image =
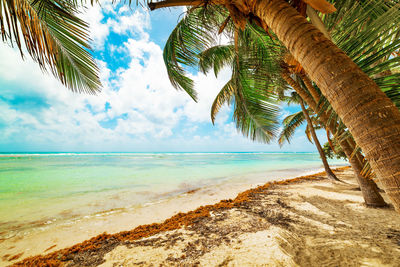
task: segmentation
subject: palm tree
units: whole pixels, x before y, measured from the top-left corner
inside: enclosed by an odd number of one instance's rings
[[[4,42],[12,46],[16,45],[18,48],[23,58],[25,51],[38,63],[42,70],[50,70],[59,81],[73,91],[78,92],[95,93],[99,91],[101,86],[100,80],[98,74],[99,71],[90,52],[88,29],[88,24],[76,16],[78,12],[78,2],[74,0],[0,0],[0,34]]]
[[[374,182],[363,174],[364,164],[364,159],[359,150],[354,154],[355,150],[355,146],[352,142],[351,138],[344,131],[344,129],[339,127],[340,124],[331,119],[336,116],[332,110],[330,114],[318,108],[317,100],[311,96],[312,94],[308,92],[288,75],[283,72],[283,75],[288,83],[301,97],[309,106],[313,111],[315,113],[319,115],[319,119],[326,129],[338,135],[344,136],[348,138],[340,138],[339,143],[342,149],[345,153],[353,169],[356,178],[361,190],[366,206],[383,207],[387,205],[379,192],[378,188]],[[313,86],[306,88],[315,89]],[[297,122],[293,122],[295,125],[299,123],[298,120]],[[317,95],[317,99],[321,98]]]
[[[307,123],[308,129],[310,132],[315,145],[320,155],[320,157],[322,161],[328,178],[335,181],[340,181],[333,172],[330,168],[323,150],[321,145],[317,137],[313,124],[309,115],[306,108],[305,109],[304,101],[300,98],[299,97],[299,102],[303,113],[306,119]]]
[[[365,154],[397,211],[400,212],[400,112],[389,98],[381,90],[377,84],[366,74],[342,51],[293,7],[287,2],[283,0],[275,0],[255,1],[245,0],[233,2],[229,1],[175,0],[167,0],[148,4],[151,10],[159,8],[178,6],[193,6],[224,5],[229,11],[230,17],[237,28],[244,29],[248,20],[258,21],[266,29],[270,29],[300,64],[322,92],[354,137],[356,142]],[[334,12],[335,8],[325,0],[306,1],[313,7],[324,13]],[[392,2],[388,2],[387,7],[398,10],[397,6],[389,7]],[[399,18],[394,17],[392,22],[397,23]],[[322,8],[317,4],[323,4]]]
[[[301,125],[304,120],[307,122],[306,134],[310,142],[314,143],[320,156],[322,162],[326,173],[328,178],[333,181],[340,181],[333,172],[330,167],[327,160],[326,156],[315,132],[314,124],[311,119],[309,113],[306,108],[303,100],[299,97],[297,93],[292,92],[290,97],[285,97],[285,101],[289,104],[290,103],[296,103],[300,104],[301,108],[301,112],[296,113],[288,116],[283,120],[283,128],[280,134],[278,141],[281,146],[285,140],[286,141],[289,142],[290,138],[294,131],[294,129]]]
[[[247,0],[237,1],[209,1],[168,0],[149,4],[151,10],[159,8],[178,6],[195,6],[224,5],[229,11],[230,18],[237,28],[244,29],[248,20],[258,21],[265,29],[273,31],[276,36],[301,65],[305,71],[316,84],[353,135],[356,142],[365,154],[397,211],[400,212],[400,112],[389,98],[381,90],[377,84],[366,74],[342,51],[314,26],[292,6],[284,0],[251,1]],[[313,7],[324,13],[334,12],[335,8],[324,0],[307,1]],[[387,2],[387,8],[397,11],[398,7],[392,6],[393,2]],[[393,23],[398,24],[399,17],[392,17]],[[323,4],[322,8],[314,3]]]
[[[264,56],[262,62],[254,59],[254,55],[246,56],[242,54],[251,53],[262,53],[266,55],[273,50],[269,45],[271,45],[271,39],[264,34],[263,36],[248,36],[244,33],[254,33],[254,29],[250,29],[241,34],[237,41],[238,45],[236,48],[240,53],[234,53],[235,49],[233,45],[219,46],[211,47],[198,55],[200,70],[206,73],[213,68],[216,76],[224,64],[232,66],[232,79],[221,90],[215,99],[211,109],[211,118],[213,122],[221,106],[234,100],[234,118],[238,129],[240,129],[245,136],[249,136],[243,129],[244,122],[249,121],[240,118],[250,118],[257,121],[257,116],[252,116],[251,112],[256,112],[261,110],[247,109],[237,109],[238,106],[247,104],[240,98],[242,87],[231,84],[232,80],[239,81],[235,84],[240,84],[241,77],[237,73],[245,72],[249,69],[253,70],[258,66],[258,73],[252,73],[251,78],[255,80],[261,79],[269,85],[263,84],[262,88],[271,88],[263,92],[275,92],[283,99],[282,95],[287,88],[275,77],[270,73],[281,73],[283,78],[291,88],[303,95],[303,97],[309,101],[314,110],[317,115],[316,100],[310,100],[316,93],[319,100],[320,94],[312,87],[313,94],[309,93],[288,75],[281,63],[281,69],[277,70],[277,64],[279,67],[279,60],[268,60],[271,56]],[[347,145],[346,139],[346,150],[358,182],[367,206],[380,207],[387,206],[380,194],[376,184],[371,180],[364,177],[362,173],[363,167],[363,162],[362,158],[351,157],[354,149]],[[251,139],[265,142],[270,140],[275,135],[271,132],[259,131],[260,135],[250,135]],[[258,49],[250,48],[248,44],[255,39],[259,42],[255,45]],[[329,123],[331,132],[336,132],[337,128],[333,123]],[[260,129],[261,122],[254,122],[255,130]],[[328,120],[326,115],[321,115],[320,118],[327,124]],[[246,58],[250,58],[249,62],[242,63]],[[263,80],[268,73],[270,79]],[[251,84],[257,84],[254,80]],[[276,58],[279,55],[273,54]],[[241,113],[241,117],[236,115]],[[238,69],[234,68],[238,65]]]
[[[337,31],[335,35],[340,37],[336,38],[343,41],[338,42],[342,44],[344,39],[348,43],[358,43],[358,46],[349,46],[354,48],[351,48],[357,52],[352,54],[358,61],[359,65],[363,66],[363,70],[364,70],[371,74],[378,71],[390,67],[388,66],[394,67],[393,61],[389,60],[389,64],[383,60],[385,62],[381,64],[375,64],[380,61],[386,57],[391,54],[391,51],[396,51],[398,48],[398,43],[388,43],[380,49],[386,53],[380,53],[379,56],[365,54],[363,50],[366,46],[360,46],[360,39],[365,40],[366,33],[371,37],[372,32],[372,39],[377,34],[381,34],[380,39],[386,40],[391,37],[387,33],[393,31],[392,28],[388,27],[391,24],[387,20],[382,22],[382,18],[388,18],[387,14],[379,14],[381,16],[372,21],[375,25],[372,25],[378,30],[371,31],[366,27],[363,32],[355,32],[354,29],[363,28],[358,25],[366,25],[366,24],[370,18],[368,18],[376,15],[376,9],[371,10],[370,8],[369,12],[364,12],[363,16],[359,16],[356,14],[359,19],[355,20],[351,18],[351,14],[349,19],[345,16],[343,20],[343,11],[341,16],[337,16],[336,20],[331,20],[332,23],[338,27],[349,21],[351,22],[353,27],[346,27],[347,31]],[[360,185],[365,198],[366,195],[364,193],[369,193],[370,196],[366,198],[366,203],[370,205],[381,206],[385,204],[383,200],[379,195],[376,185],[374,184],[372,180],[366,180],[360,173],[363,168],[363,161],[362,156],[359,152],[356,157],[349,157],[352,164],[358,163],[358,166],[353,166],[356,171],[357,178],[362,179]],[[381,87],[391,98],[397,105],[398,102],[398,89],[395,81],[399,79],[399,76],[393,75],[388,75],[386,74],[379,79],[375,79],[376,81]],[[176,61],[177,59],[184,63],[187,58],[194,58],[187,51],[191,51],[194,49],[177,48],[173,46],[168,46],[169,42],[166,47],[165,52],[167,51],[169,53],[164,53],[164,57],[166,58],[167,68],[174,64],[174,60]],[[224,62],[223,58],[227,54],[226,51],[232,51],[232,49],[225,49],[221,48],[215,49],[210,49],[210,51],[219,51],[218,53],[214,53],[215,55],[213,60],[217,62],[214,66],[214,70],[219,69]],[[190,41],[190,48],[195,47],[196,41],[201,40],[202,35],[207,35],[208,31],[203,31],[199,28],[195,28],[194,32],[202,32],[199,35],[192,39],[190,39],[190,34],[186,33],[185,37],[188,37]],[[310,88],[311,95],[306,96],[313,96],[315,99],[310,100],[317,103],[320,96],[315,94],[321,93],[313,89],[312,91]],[[184,46],[185,41],[181,34],[174,37],[180,36],[181,38],[175,38],[173,44],[177,39],[179,44]],[[348,148],[349,155],[351,155],[355,147],[354,144]],[[263,44],[268,41],[262,38],[256,40],[261,44]],[[226,96],[229,91],[228,89],[225,93],[219,95],[224,96],[220,99],[224,100],[224,98],[229,99]],[[226,23],[227,19],[223,24],[222,21],[216,24],[221,23],[222,24],[221,28],[230,26]],[[203,17],[208,17],[203,14],[203,16],[200,16],[201,22],[205,22],[209,23],[211,21],[204,21]],[[306,82],[308,79],[305,75],[301,75],[304,80],[306,84],[311,84]],[[348,35],[352,38],[338,38]],[[200,41],[199,45],[205,47],[206,45]],[[274,50],[273,45],[267,48],[270,50]],[[354,14],[357,9],[353,7],[353,12],[349,12]],[[258,31],[254,36],[260,36],[261,35]],[[365,185],[366,190],[363,190],[362,184],[366,184]],[[223,12],[219,12],[218,15],[223,16]],[[191,22],[196,22],[197,18],[194,18]],[[356,39],[358,35],[363,36],[359,39]],[[182,55],[185,55],[184,61],[182,61]],[[196,60],[192,60],[191,63],[193,65]],[[375,199],[376,200],[380,200],[380,202],[371,201]],[[185,32],[183,31],[177,31],[177,29],[173,32]],[[268,54],[264,49],[263,54]],[[372,43],[372,47],[376,47],[376,45]],[[174,77],[170,75],[170,77],[173,81]],[[312,105],[308,103],[310,106],[314,106],[314,109],[316,104]],[[185,26],[190,28],[190,24]],[[382,28],[387,29],[382,32]],[[173,53],[174,49],[176,49],[176,53]],[[386,36],[380,32],[386,33],[386,34]],[[256,57],[252,58],[257,61]],[[209,10],[212,8],[208,7],[207,9]],[[376,26],[378,20],[378,28]],[[199,51],[203,48],[198,48]],[[168,58],[173,59],[173,60],[168,60]],[[349,146],[346,141],[346,146]],[[342,45],[345,49],[347,47]],[[370,68],[372,64],[374,67]],[[358,23],[353,23],[355,21]],[[217,101],[218,103],[222,101]],[[356,163],[354,161],[357,159]],[[371,46],[371,43],[368,44]],[[329,16],[325,18],[329,18]]]
[[[252,139],[264,142],[269,140],[273,137],[272,133],[263,131],[255,131],[263,129],[259,126],[263,123],[256,123],[257,117],[247,113],[258,111],[253,109],[236,109],[239,106],[248,104],[240,98],[242,87],[233,85],[240,84],[241,78],[240,73],[248,73],[250,69],[252,82],[245,82],[245,84],[262,85],[262,93],[276,93],[280,95],[286,87],[279,78],[285,69],[280,62],[279,58],[282,58],[282,47],[274,43],[273,40],[256,28],[248,25],[244,31],[240,31],[235,34],[235,45],[218,45],[201,52],[196,56],[187,55],[185,59],[190,58],[192,64],[198,64],[202,72],[206,73],[213,68],[215,74],[217,75],[222,66],[227,65],[232,67],[232,79],[223,87],[213,103],[211,110],[211,116],[213,123],[217,113],[222,105],[233,101],[235,108],[234,117],[238,129],[240,129],[245,136],[249,136],[247,131],[243,131],[245,123],[251,119],[256,122],[252,123],[254,130],[250,133],[257,132],[261,134],[257,135],[249,135]],[[186,42],[185,38],[179,39],[176,33],[181,32],[181,24],[178,24],[166,45],[164,52],[164,57],[168,70],[171,66],[171,61],[181,59],[182,53],[189,51],[194,51],[192,39],[189,39],[189,49],[185,47]],[[360,187],[367,205],[377,207],[386,205],[372,180],[368,182],[361,182]],[[187,17],[187,21],[184,20],[179,23],[185,23],[185,27],[191,27],[190,21],[194,20],[193,18],[198,16],[202,17],[200,9],[195,13],[190,13]],[[290,78],[289,80],[284,79],[288,84],[294,87],[298,84],[289,83],[294,80]],[[170,75],[170,79],[175,80],[175,76]],[[208,32],[202,32],[203,37]],[[232,80],[239,81],[235,83],[231,83]],[[199,40],[200,36],[196,36],[196,40]],[[200,51],[202,46],[196,48]],[[236,115],[241,113],[241,117]],[[264,82],[261,84],[256,81]],[[179,42],[178,46],[174,45]],[[198,32],[195,28],[194,32]]]

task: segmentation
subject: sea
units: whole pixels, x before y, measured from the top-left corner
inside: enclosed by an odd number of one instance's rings
[[[226,183],[238,183],[261,184],[269,181],[303,175],[314,172],[323,168],[318,153],[0,153],[0,238],[7,238],[23,230],[48,224],[62,222],[111,210],[136,207],[152,203],[203,187],[212,187]],[[330,160],[331,164],[337,166],[348,165],[342,160]]]

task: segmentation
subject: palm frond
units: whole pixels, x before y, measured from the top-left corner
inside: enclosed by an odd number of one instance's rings
[[[230,79],[220,91],[216,97],[212,105],[211,110],[211,118],[213,125],[215,122],[216,116],[220,109],[224,104],[229,104],[232,100],[233,99],[235,94],[235,90],[233,86],[233,81],[231,80]]]
[[[223,67],[232,64],[233,60],[235,56],[235,50],[233,45],[218,45],[210,48],[204,51],[199,54],[199,68],[203,73],[207,73],[212,68],[216,77],[218,76],[218,74]]]
[[[283,127],[280,133],[278,138],[278,142],[281,146],[286,142],[290,143],[290,141],[294,134],[297,128],[303,124],[305,120],[304,112],[300,111],[299,111],[284,118],[283,122],[282,123]]]
[[[219,21],[224,19],[223,12],[217,7],[202,7],[200,8],[192,9],[177,25],[170,35],[164,48],[163,55],[164,61],[171,84],[177,89],[186,91],[191,96],[193,100],[197,101],[197,94],[194,89],[193,81],[183,67],[197,68],[199,61],[199,54],[215,44],[216,36],[216,30],[215,25],[218,25]]]
[[[24,49],[36,61],[43,70],[50,70],[56,78],[73,91],[80,92],[94,93],[98,92],[101,86],[98,74],[98,69],[90,52],[88,29],[88,24],[76,16],[77,10],[77,3],[73,1],[55,0],[0,0],[0,24],[2,40],[12,46],[16,45],[20,51],[22,57],[24,54]]]

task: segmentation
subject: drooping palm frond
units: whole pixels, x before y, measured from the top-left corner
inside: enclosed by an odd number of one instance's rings
[[[277,132],[277,128],[278,122],[277,118],[279,109],[277,98],[270,87],[272,86],[268,79],[255,79],[258,75],[262,75],[259,71],[252,68],[246,63],[247,58],[245,53],[240,53],[240,57],[236,52],[234,57],[230,57],[231,62],[229,64],[232,68],[232,78],[221,90],[214,101],[211,110],[212,121],[214,122],[217,114],[223,104],[228,104],[233,103],[234,109],[233,117],[237,128],[245,137],[262,142],[270,142]],[[213,68],[214,64],[213,59],[220,60],[212,56],[208,58],[210,63],[208,68]],[[222,61],[214,63],[219,65]]]
[[[264,142],[268,143],[275,137],[278,131],[278,122],[279,108],[276,96],[270,92],[273,90],[267,88],[264,86],[258,87],[260,83],[255,83],[252,76],[247,76],[247,73],[242,72],[237,75],[233,75],[234,81],[234,87],[236,88],[234,100],[234,114],[233,114],[237,129],[241,131],[244,136],[248,137],[254,141]]]
[[[280,54],[276,44],[262,34],[258,34],[256,27],[249,22],[243,31],[238,31],[235,45],[236,57],[231,59],[232,77],[234,92],[234,119],[237,128],[241,131],[243,135],[249,137],[253,140],[264,142],[269,142],[278,134],[278,117],[279,113],[278,98],[275,92],[275,87],[280,84],[279,63],[276,59]]]
[[[217,77],[221,69],[225,66],[229,66],[233,61],[236,55],[235,50],[233,45],[216,45],[204,51],[199,54],[199,65],[198,63],[200,69],[203,73],[207,73],[212,68],[216,77]]]
[[[10,45],[16,45],[23,56],[25,49],[30,56],[38,63],[43,70],[50,70],[56,78],[73,91],[78,92],[94,93],[98,92],[101,86],[98,74],[98,69],[90,52],[88,29],[88,24],[76,16],[77,12],[77,2],[65,0],[0,0],[0,27],[2,40]]]
[[[229,104],[233,99],[235,94],[235,90],[234,85],[232,80],[229,80],[220,91],[214,100],[211,109],[211,118],[213,125],[215,122],[216,116],[219,111],[224,104]]]
[[[239,74],[237,75],[233,75],[231,80],[223,87],[215,99],[211,109],[211,117],[214,124],[216,115],[220,109],[224,104],[229,104],[233,103],[234,109],[233,117],[236,124],[237,129],[241,131],[243,135],[259,142],[269,142],[276,136],[278,123],[277,117],[279,109],[275,96],[269,94],[264,92],[257,92],[257,89],[248,84],[253,82],[250,80],[246,80],[243,76]]]
[[[297,128],[302,125],[305,121],[304,113],[301,111],[299,111],[284,118],[283,122],[282,123],[283,127],[280,133],[278,138],[278,142],[281,146],[286,142],[290,143],[290,141],[294,134]]]
[[[215,27],[223,18],[223,11],[221,11],[219,7],[201,7],[190,10],[185,16],[177,25],[170,35],[164,48],[163,55],[164,61],[171,84],[177,89],[186,91],[196,102],[197,100],[197,94],[194,89],[193,81],[183,67],[197,68],[199,63],[199,55],[204,51],[216,43],[216,31]]]

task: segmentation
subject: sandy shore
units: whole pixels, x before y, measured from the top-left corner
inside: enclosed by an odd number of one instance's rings
[[[206,266],[376,266],[399,266],[400,258],[400,217],[392,208],[380,209],[364,207],[361,195],[349,170],[342,170],[335,173],[347,184],[332,183],[319,175],[295,180],[288,184],[275,183],[241,193],[236,199],[202,207],[192,212],[176,215],[163,223],[141,226],[129,232],[102,235],[68,249],[58,250],[74,241],[73,233],[59,237],[56,232],[51,233],[38,244],[35,238],[13,242],[25,248],[31,243],[31,250],[18,255],[15,245],[10,244],[8,240],[1,242],[2,264],[9,264],[31,255],[50,253],[46,256],[32,258],[24,264],[52,263],[57,264],[63,263],[69,266],[95,265],[110,266],[191,266],[195,265]],[[193,209],[191,199],[204,198],[204,192],[199,191],[182,195],[176,208],[183,212]],[[172,205],[166,201],[165,206],[155,205],[160,208],[153,211],[160,216],[174,215],[177,210],[166,209]],[[109,233],[119,227],[100,223],[100,230],[94,224],[91,230],[87,228],[87,238],[105,227]],[[232,198],[231,193],[223,192],[202,201],[213,203],[213,197]],[[133,224],[128,215],[124,216],[118,213],[119,219],[132,228]],[[149,216],[143,215],[143,222],[135,220],[135,224],[148,223]],[[17,255],[18,259],[11,259]]]
[[[29,230],[17,233],[17,235],[2,239],[0,237],[0,266],[6,266],[23,258],[39,254],[47,253],[68,247],[103,233],[116,233],[129,230],[140,225],[153,223],[155,222],[159,223],[172,216],[180,212],[187,212],[203,205],[211,205],[223,199],[235,198],[237,194],[248,189],[263,184],[268,181],[285,179],[307,173],[315,173],[323,169],[311,169],[303,170],[289,169],[287,170],[272,171],[267,173],[257,173],[244,175],[222,180],[218,183],[211,186],[205,186],[198,188],[190,185],[187,189],[187,193],[169,194],[165,197],[161,196],[159,201],[140,206],[130,208],[111,210],[62,222],[50,222],[50,224],[45,220],[36,224]],[[8,233],[4,233],[6,237]]]

